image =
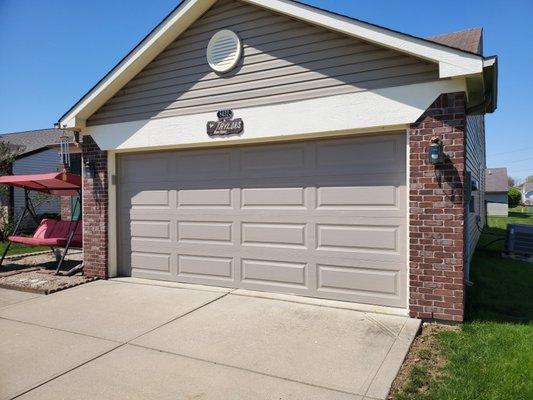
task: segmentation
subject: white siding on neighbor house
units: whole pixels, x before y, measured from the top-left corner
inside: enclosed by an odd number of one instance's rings
[[[467,215],[465,223],[465,254],[466,262],[470,261],[474,252],[486,219],[485,200],[485,173],[486,165],[485,142],[485,124],[483,115],[468,115],[467,119],[465,153],[465,165],[466,171],[471,173],[471,177],[472,181],[477,181],[479,185],[479,190],[472,192],[472,210],[469,203],[467,205]]]
[[[54,172],[58,170],[59,159],[57,150],[49,149],[20,158],[15,161],[13,165],[13,174],[34,174],[39,173]],[[46,200],[36,207],[37,214],[48,213],[55,213],[59,214],[60,208],[59,197],[55,196],[46,196]],[[24,207],[24,190],[20,188],[14,188],[14,215],[16,220]],[[30,192],[33,199],[38,194],[35,192]],[[28,218],[28,224],[30,224],[31,218]]]
[[[485,193],[485,199],[487,206],[487,215],[492,216],[508,216],[508,197],[507,193],[504,192],[500,193]]]

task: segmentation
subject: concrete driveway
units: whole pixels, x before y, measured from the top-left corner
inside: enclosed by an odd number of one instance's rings
[[[361,399],[384,399],[419,327],[419,321],[402,317],[356,311],[347,303],[303,299],[289,296],[272,296],[244,291],[188,285],[158,283],[133,279],[95,282],[47,296],[39,296],[0,289],[0,399],[190,399]]]

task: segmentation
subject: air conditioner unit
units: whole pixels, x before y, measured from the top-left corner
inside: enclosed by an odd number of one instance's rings
[[[504,256],[520,259],[529,262],[533,262],[533,225],[523,224],[507,224],[507,233],[505,245]]]

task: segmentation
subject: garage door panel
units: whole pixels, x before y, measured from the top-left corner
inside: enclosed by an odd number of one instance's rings
[[[283,223],[257,223],[243,222],[241,225],[241,244],[246,246],[250,245],[260,247],[272,247],[307,248],[306,232],[307,228],[307,224]]]
[[[326,172],[332,169],[338,172],[347,169],[354,171],[364,169],[369,169],[373,173],[387,171],[393,171],[397,168],[405,170],[405,153],[403,143],[403,138],[396,136],[385,135],[381,136],[334,141],[317,142],[316,157],[316,165],[317,169]]]
[[[177,204],[178,208],[190,207],[221,208],[233,208],[231,190],[230,188],[222,188],[220,189],[183,189],[178,191]]]
[[[301,187],[278,187],[276,188],[241,188],[241,199],[240,203],[242,208],[306,208],[305,195],[305,189]]]
[[[170,239],[170,221],[140,221],[136,220],[131,222],[131,233],[130,233],[132,237],[154,238],[163,239]]]
[[[170,206],[169,194],[169,190],[145,190],[137,193],[131,196],[131,205],[134,206]]]
[[[241,259],[241,282],[245,282],[250,284],[265,285],[281,284],[285,286],[298,287],[308,289],[307,281],[308,269],[308,264],[299,262],[282,262],[270,260],[252,259]]]
[[[292,144],[281,147],[279,146],[263,146],[259,148],[241,148],[241,170],[245,176],[249,176],[254,173],[258,176],[268,176],[273,173],[285,172],[289,169],[298,171],[305,169],[305,144]]]
[[[399,254],[399,226],[388,226],[384,225],[378,226],[374,225],[348,224],[316,224],[317,250],[331,250],[357,252],[369,252],[390,253]]]
[[[178,276],[197,277],[199,276],[205,279],[224,280],[233,281],[234,273],[234,261],[233,257],[221,257],[180,254],[178,257]]]
[[[153,178],[158,176],[163,177],[168,175],[171,169],[169,155],[166,153],[155,155],[138,155],[138,157],[124,158],[122,162],[122,168],[119,172],[119,182],[122,184],[126,184],[136,182],[149,182],[153,181]]]
[[[139,252],[136,251],[131,253],[131,262],[132,268],[150,270],[154,270],[162,272],[170,272],[170,254],[159,253]]]
[[[213,179],[219,177],[223,178],[227,176],[231,173],[232,165],[231,159],[233,154],[228,150],[219,151],[221,150],[204,151],[193,151],[179,154],[175,159],[177,172],[177,176],[183,180],[203,178],[202,177]]]
[[[178,242],[184,243],[188,242],[195,243],[210,243],[214,242],[232,244],[232,230],[233,222],[202,221],[178,221]]]
[[[119,176],[129,176],[132,171],[146,170],[167,171],[166,175],[119,180],[119,208],[120,272],[135,276],[192,283],[271,291],[400,307],[406,307],[407,264],[405,134],[387,134],[378,136],[232,148],[178,151],[161,153],[159,158],[154,156],[120,155],[118,161]]]

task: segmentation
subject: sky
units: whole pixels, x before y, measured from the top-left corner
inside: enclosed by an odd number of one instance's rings
[[[117,63],[156,25],[178,4],[178,0],[0,0],[0,133],[48,128]],[[487,167],[507,167],[509,175],[520,179],[533,174],[533,129],[531,124],[533,79],[530,69],[533,62],[533,22],[533,0],[448,0],[440,2],[429,2],[425,0],[305,0],[306,3],[417,36],[423,37],[475,27],[484,27],[484,54],[499,56],[499,85],[498,110],[486,116]]]

